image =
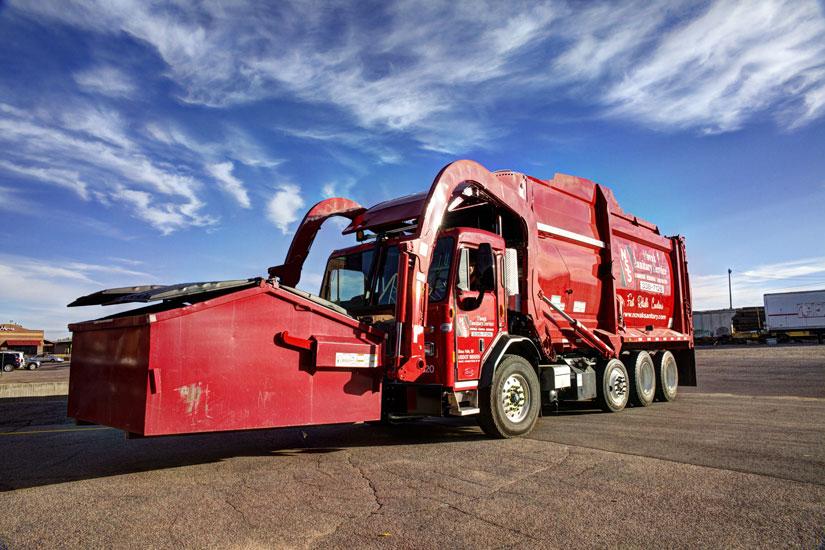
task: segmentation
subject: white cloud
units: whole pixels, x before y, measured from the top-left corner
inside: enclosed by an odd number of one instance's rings
[[[81,181],[77,172],[52,168],[45,168],[34,166],[23,166],[7,161],[0,161],[0,169],[4,169],[12,172],[39,180],[49,182],[66,187],[74,191],[83,199],[88,199],[89,197],[86,184]]]
[[[114,97],[131,97],[135,92],[137,87],[132,77],[116,67],[104,65],[100,65],[73,74],[73,78],[80,88],[86,91],[98,94]]]
[[[143,265],[144,263],[143,261],[125,258],[114,257],[110,257],[109,259],[116,262],[123,263],[129,265],[137,266],[138,265]]]
[[[398,164],[403,160],[399,152],[383,143],[377,137],[377,133],[355,128],[342,129],[330,128],[297,128],[277,127],[276,130],[294,137],[304,140],[318,141],[337,146],[341,145],[373,155],[383,164]]]
[[[825,60],[825,21],[813,2],[785,1],[742,2],[734,0],[721,0],[714,3],[700,16],[665,33],[652,50],[629,69],[624,77],[609,88],[604,98],[611,113],[658,127],[698,127],[709,134],[738,130],[755,112],[766,111],[772,106],[792,100],[809,105],[806,109],[788,108],[782,125],[802,124],[818,116],[818,94],[822,93],[821,65]]]
[[[130,308],[130,306],[103,308],[66,309],[66,305],[78,297],[98,291],[101,286],[108,288],[150,283],[156,278],[149,274],[124,269],[116,265],[87,264],[57,260],[46,260],[17,255],[0,254],[0,300],[8,314],[28,328],[45,330],[47,339],[68,336],[67,327],[69,323],[111,314]]]
[[[234,165],[231,161],[210,165],[207,168],[210,173],[216,179],[223,190],[235,198],[239,205],[246,209],[251,207],[250,199],[241,181],[232,175]]]
[[[5,144],[7,160],[0,161],[0,168],[20,174],[47,184],[68,187],[85,199],[91,198],[103,204],[108,204],[113,197],[133,207],[136,216],[166,233],[192,225],[201,226],[217,223],[215,217],[199,213],[206,205],[199,196],[204,184],[179,167],[154,160],[128,136],[127,126],[118,114],[81,102],[67,101],[62,105],[46,106],[27,112],[8,106],[0,111],[0,144]]]
[[[289,233],[289,224],[297,221],[302,213],[300,210],[304,208],[305,203],[301,195],[301,191],[300,187],[294,184],[281,184],[267,205],[267,218],[286,235]]]
[[[655,0],[646,3],[496,2],[422,2],[403,0],[368,8],[358,3],[334,4],[323,10],[308,2],[281,2],[267,6],[252,2],[181,4],[174,11],[136,0],[113,3],[100,1],[79,5],[60,2],[13,2],[16,9],[38,17],[51,17],[101,33],[126,33],[152,46],[168,65],[167,75],[180,87],[182,101],[220,107],[274,98],[324,104],[347,114],[355,124],[382,138],[387,134],[408,134],[426,149],[454,155],[490,144],[498,136],[490,133],[498,103],[524,106],[524,116],[561,98],[601,107],[603,116],[620,117],[663,130],[693,129],[708,133],[734,131],[758,115],[773,114],[785,129],[800,126],[825,115],[825,21],[816,2],[805,0],[764,0],[755,3],[738,0]],[[98,68],[96,76],[78,80],[86,85],[117,80]],[[250,166],[253,161],[226,155]]]
[[[36,204],[33,202],[21,197],[21,193],[20,190],[8,187],[0,186],[0,210],[25,214],[36,212]]]
[[[64,106],[59,115],[61,122],[61,128],[70,132],[80,132],[92,138],[127,150],[136,147],[127,134],[127,130],[119,113],[110,109],[104,109],[98,106],[94,106],[81,104],[77,106],[70,105]]]
[[[144,129],[147,136],[156,141],[166,145],[177,147],[176,154],[188,159],[194,163],[198,162],[216,164],[227,158],[233,159],[247,166],[258,168],[274,168],[282,164],[283,160],[273,158],[241,128],[230,126],[223,129],[223,139],[216,141],[204,141],[194,137],[178,126],[167,121],[155,121],[147,123]]]
[[[210,216],[204,216],[197,213],[204,205],[195,199],[191,202],[179,204],[169,202],[157,205],[153,201],[153,197],[150,193],[121,187],[112,193],[113,197],[132,206],[135,216],[148,222],[159,230],[166,236],[176,230],[189,226],[207,226],[216,224],[218,220]]]
[[[321,194],[325,198],[340,197],[349,198],[350,192],[357,182],[354,178],[349,178],[345,180],[336,180],[328,182],[322,186]]]
[[[766,293],[795,291],[800,290],[813,290],[825,288],[825,257],[814,257],[793,261],[759,265],[743,269],[734,269],[731,275],[733,302],[734,307],[758,305],[763,302],[762,296]],[[729,301],[727,271],[722,274],[715,275],[691,275],[691,284],[693,296],[694,310],[718,309],[728,307]]]

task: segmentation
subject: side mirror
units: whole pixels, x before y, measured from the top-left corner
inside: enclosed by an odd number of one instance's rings
[[[490,243],[481,243],[478,249],[477,264],[477,268],[479,275],[479,289],[482,291],[495,291],[495,277],[494,266],[495,260]]]

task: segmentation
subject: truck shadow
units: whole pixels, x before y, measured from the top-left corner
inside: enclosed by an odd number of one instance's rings
[[[32,423],[7,419],[3,422],[0,437],[0,460],[5,466],[0,472],[0,492],[69,482],[213,463],[237,457],[276,457],[343,452],[353,448],[436,444],[455,441],[470,442],[488,439],[472,418],[429,419],[393,425],[348,424],[172,436],[126,440],[122,431],[94,426],[75,427],[71,420],[65,417],[65,402],[14,403],[17,418],[25,418],[27,407],[37,407],[38,422]],[[0,415],[8,416],[9,408],[0,406]]]

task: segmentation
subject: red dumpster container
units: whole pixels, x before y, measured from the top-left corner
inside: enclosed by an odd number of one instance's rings
[[[157,435],[364,421],[380,419],[384,333],[267,280],[256,286],[189,305],[167,309],[158,306],[111,318],[70,325],[74,334],[68,408],[68,416],[78,420],[116,427],[132,434]]]

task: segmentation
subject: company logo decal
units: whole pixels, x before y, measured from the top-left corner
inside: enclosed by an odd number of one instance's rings
[[[622,286],[629,287],[633,285],[633,270],[632,253],[627,245],[619,247],[621,259],[621,276]]]

